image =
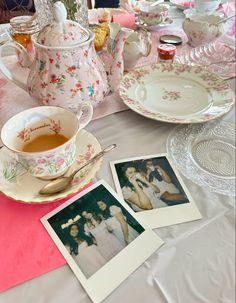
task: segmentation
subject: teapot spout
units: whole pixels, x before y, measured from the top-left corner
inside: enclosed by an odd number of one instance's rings
[[[113,40],[109,51],[112,56],[113,59],[110,68],[110,72],[108,76],[108,80],[110,85],[110,90],[114,92],[115,91],[119,88],[119,85],[121,80],[123,76],[124,69],[123,52],[125,43],[128,37],[134,32],[132,29],[124,28],[120,28],[117,32],[117,33]],[[117,25],[115,25],[116,29],[117,31]],[[112,27],[115,24],[111,24]]]

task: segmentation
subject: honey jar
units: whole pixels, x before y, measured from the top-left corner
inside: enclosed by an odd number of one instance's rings
[[[33,44],[31,38],[31,36],[39,30],[38,23],[36,16],[36,15],[32,16],[20,16],[10,19],[10,26],[11,24],[10,33],[12,39],[24,47],[27,52],[32,59],[33,59],[34,55],[34,49]],[[22,55],[18,52],[17,51],[17,55],[19,63],[24,67]]]

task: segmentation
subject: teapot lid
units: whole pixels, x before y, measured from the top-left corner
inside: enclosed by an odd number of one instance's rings
[[[90,36],[89,32],[85,29],[78,23],[74,21],[67,20],[67,13],[66,9],[64,5],[61,1],[56,1],[53,6],[53,11],[54,21],[50,24],[44,27],[40,33],[38,34],[37,41],[39,44],[51,47],[60,47],[71,46],[82,43],[88,40]]]

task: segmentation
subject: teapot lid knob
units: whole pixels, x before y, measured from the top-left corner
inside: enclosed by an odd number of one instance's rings
[[[71,47],[83,43],[91,38],[90,32],[81,26],[78,22],[67,20],[67,11],[64,5],[61,1],[58,1],[53,4],[53,10],[54,22],[48,25],[41,30],[37,37],[37,42],[42,45],[49,47]]]
[[[65,22],[67,18],[67,11],[64,5],[61,1],[58,1],[53,4],[53,15],[55,22],[60,23],[65,23]]]

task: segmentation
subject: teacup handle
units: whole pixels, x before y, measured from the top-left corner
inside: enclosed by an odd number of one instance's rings
[[[77,113],[77,117],[80,122],[80,129],[84,128],[92,119],[93,115],[93,107],[90,101],[85,101],[80,104],[79,109]]]
[[[9,42],[5,44],[3,44],[0,48],[0,70],[6,78],[7,78],[15,84],[26,91],[27,92],[28,92],[27,85],[22,80],[17,77],[9,70],[5,64],[2,59],[3,57],[3,50],[9,48],[13,48],[22,53],[24,62],[25,62],[24,66],[30,66],[32,62],[27,52],[24,48],[23,46],[16,42]]]

